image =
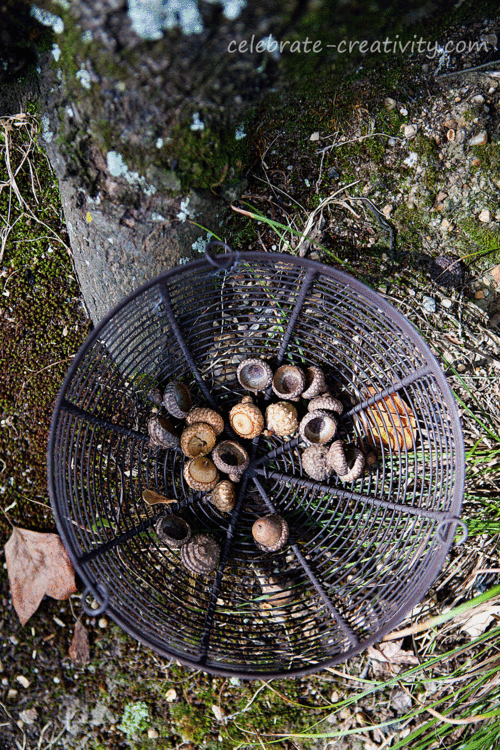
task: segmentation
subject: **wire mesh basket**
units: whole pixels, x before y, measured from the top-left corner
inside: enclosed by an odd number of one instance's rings
[[[457,531],[465,525],[459,520],[464,480],[463,442],[455,403],[440,367],[423,340],[401,314],[369,288],[345,274],[309,260],[279,254],[247,253],[209,256],[167,272],[125,299],[96,327],[72,363],[55,408],[50,435],[48,467],[50,493],[58,529],[78,574],[86,585],[82,607],[93,615],[105,612],[129,634],[166,657],[212,673],[250,678],[266,678],[308,674],[356,655],[394,628],[423,596],[440,570]],[[265,359],[274,370],[284,363],[322,367],[330,391],[345,405],[337,428],[346,445],[357,446],[377,457],[357,480],[345,483],[336,473],[319,482],[304,473],[301,437],[281,437],[268,430],[247,443],[250,462],[238,485],[234,510],[225,514],[187,485],[182,471],[187,459],[179,448],[159,448],[152,445],[147,431],[158,389],[180,380],[190,389],[195,405],[211,407],[224,416],[247,393],[237,379],[238,364],[250,356]],[[211,574],[195,575],[181,564],[179,550],[165,544],[158,534],[158,522],[172,515],[183,518],[194,532],[210,534],[220,546],[220,561]],[[253,541],[251,530],[256,518],[277,513],[289,524],[289,542],[276,552],[261,551]],[[151,505],[144,500],[146,489],[176,502]],[[256,398],[263,411],[273,397],[269,388]]]

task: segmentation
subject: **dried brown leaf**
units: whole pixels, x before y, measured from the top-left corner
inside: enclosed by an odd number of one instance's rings
[[[77,590],[75,584],[74,569],[58,534],[36,532],[14,527],[11,537],[4,546],[11,593],[14,606],[23,626],[36,610],[45,594],[59,600],[66,599]]]
[[[374,429],[368,439],[371,445],[376,448],[381,445],[390,446],[393,450],[404,449],[410,450],[414,448],[417,423],[414,413],[406,403],[395,393],[380,400],[374,405],[366,409],[366,414]],[[367,387],[371,397],[378,392],[372,387]]]
[[[79,619],[75,626],[74,634],[72,640],[69,650],[69,655],[74,664],[79,666],[83,666],[89,663],[90,659],[90,649],[88,632]]]
[[[165,496],[158,493],[152,490],[144,490],[142,495],[144,500],[148,505],[161,504],[170,504],[178,502],[176,499],[170,499]]]

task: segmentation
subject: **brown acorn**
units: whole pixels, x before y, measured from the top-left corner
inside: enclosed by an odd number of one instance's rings
[[[265,390],[272,380],[272,371],[269,365],[264,360],[260,359],[250,358],[241,362],[237,370],[237,376],[240,383],[244,388],[255,393],[259,391]]]
[[[327,457],[327,464],[331,470],[335,470],[343,482],[349,482],[354,481],[361,477],[365,464],[365,456],[359,448],[352,446],[346,450],[342,441],[336,440],[330,447]]]
[[[181,419],[186,417],[191,407],[191,395],[188,388],[184,384],[179,381],[173,381],[168,384],[165,389],[163,399],[163,403],[168,412],[172,415]]]
[[[213,461],[204,456],[197,456],[186,463],[183,470],[184,479],[191,488],[197,491],[203,491],[207,492],[213,489],[219,480],[219,475],[216,467]]]
[[[175,549],[179,548],[191,538],[191,528],[185,520],[175,515],[168,515],[159,519],[156,525],[156,533],[168,546]]]
[[[343,405],[339,399],[335,398],[329,393],[326,392],[312,399],[311,399],[308,405],[308,411],[320,410],[333,411],[338,415],[342,414],[343,409]]]
[[[188,426],[197,422],[202,422],[210,425],[213,429],[217,437],[224,431],[224,420],[222,416],[212,409],[199,407],[197,407],[192,409],[187,415],[185,421]]]
[[[337,427],[337,421],[332,414],[322,410],[315,410],[308,413],[301,421],[299,427],[299,433],[306,443],[322,445],[332,440],[335,435]]]
[[[302,462],[302,467],[308,476],[317,481],[323,481],[328,477],[331,471],[327,463],[328,447],[321,445],[311,445],[303,451],[301,456]]]
[[[180,442],[178,437],[175,433],[174,429],[168,418],[161,416],[157,416],[150,419],[148,423],[148,431],[150,438],[150,444],[156,448],[175,448],[179,447]]]
[[[272,386],[274,392],[279,398],[291,401],[298,401],[305,386],[305,374],[298,366],[286,364],[279,367],[273,377]]]
[[[328,390],[323,372],[318,366],[313,365],[305,369],[305,376],[306,380],[305,385],[305,389],[301,394],[304,399],[312,399]]]
[[[210,534],[194,534],[188,542],[182,545],[180,555],[181,561],[187,570],[193,573],[201,575],[205,575],[218,568],[220,557],[220,547]]]
[[[269,405],[266,410],[266,421],[268,430],[272,431],[279,436],[285,436],[292,435],[296,430],[298,426],[298,420],[297,409],[292,404],[282,401]]]
[[[208,497],[214,506],[221,512],[228,513],[232,511],[235,505],[235,501],[236,495],[234,485],[228,480],[222,480],[217,484]]]
[[[289,530],[287,522],[277,514],[273,514],[259,518],[255,521],[252,527],[252,535],[257,546],[263,551],[276,551],[282,548],[288,540]]]
[[[229,440],[221,442],[214,447],[212,454],[212,458],[214,463],[220,471],[227,473],[232,481],[237,482],[240,480],[243,473],[249,465],[249,456],[247,452],[239,443]]]
[[[208,455],[216,443],[216,435],[214,429],[208,424],[200,422],[192,424],[185,428],[181,435],[180,441],[181,449],[186,456],[193,458],[199,455]]]
[[[261,433],[264,428],[264,418],[261,411],[253,402],[251,396],[245,396],[240,403],[235,405],[229,412],[229,421],[234,431],[241,437],[247,439],[252,439]]]

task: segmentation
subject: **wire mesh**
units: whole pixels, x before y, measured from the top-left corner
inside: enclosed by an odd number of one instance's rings
[[[420,600],[440,570],[458,527],[463,489],[463,444],[454,400],[438,364],[419,335],[399,313],[367,287],[344,274],[314,262],[283,255],[244,253],[224,257],[225,269],[203,260],[167,272],[123,301],[94,330],[70,368],[54,412],[48,458],[50,492],[58,529],[78,573],[107,614],[129,633],[164,656],[213,673],[260,678],[305,674],[343,661],[380,639]],[[322,366],[330,390],[345,403],[339,431],[346,444],[377,447],[379,460],[355,482],[344,483],[335,475],[320,483],[303,472],[300,441],[263,433],[250,444],[251,462],[241,482],[233,513],[219,512],[203,494],[189,489],[182,474],[185,458],[180,449],[155,449],[150,445],[147,426],[152,414],[154,389],[181,378],[199,405],[210,405],[224,415],[245,394],[236,377],[237,364],[247,357],[263,357],[275,368],[284,363]],[[219,566],[211,575],[193,575],[180,564],[179,551],[168,547],[155,532],[156,521],[167,512],[181,515],[196,532],[211,532],[223,549]],[[257,517],[277,511],[290,526],[290,542],[279,552],[263,553],[253,543],[251,527]],[[146,488],[178,501],[171,506],[149,506],[142,498]],[[263,409],[271,396],[269,391],[258,399]]]

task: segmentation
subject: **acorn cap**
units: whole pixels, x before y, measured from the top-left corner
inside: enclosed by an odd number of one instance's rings
[[[301,368],[294,365],[287,365],[280,366],[273,377],[272,386],[274,392],[280,398],[294,401],[298,401],[305,386],[305,375]]]
[[[343,476],[349,472],[349,468],[345,454],[345,448],[342,440],[338,439],[332,443],[328,451],[327,460],[327,464],[330,470],[335,471],[339,476]]]
[[[282,401],[269,405],[266,410],[266,416],[267,428],[280,436],[285,436],[292,435],[296,430],[298,426],[298,421],[297,410],[293,404]]]
[[[321,445],[311,445],[303,451],[301,458],[302,458],[302,467],[308,476],[317,481],[323,481],[328,477],[331,471],[327,463],[328,447]]]
[[[168,515],[159,519],[156,525],[156,533],[170,548],[179,548],[191,538],[191,528],[187,522],[179,516],[172,515]]]
[[[227,440],[221,442],[214,447],[212,454],[212,458],[214,463],[220,471],[229,474],[232,481],[239,481],[243,473],[249,465],[249,456],[246,450],[235,441]]]
[[[285,545],[288,538],[289,532],[288,524],[283,518],[276,514],[273,514],[259,518],[255,521],[252,527],[252,535],[257,546],[263,551],[276,551],[280,549]]]
[[[213,429],[217,437],[224,431],[224,420],[222,416],[212,409],[200,407],[197,407],[192,409],[187,415],[185,420],[187,425],[190,425],[198,422],[202,422],[210,425]]]
[[[150,438],[150,444],[154,447],[171,448],[175,448],[179,447],[179,437],[175,434],[173,426],[168,418],[161,416],[152,417],[148,422],[148,431]]]
[[[208,455],[216,443],[216,435],[214,430],[209,424],[200,422],[192,424],[185,428],[181,435],[180,441],[181,449],[186,456],[193,458],[199,455]]]
[[[306,399],[311,399],[328,390],[323,372],[320,367],[313,365],[306,368],[305,373],[306,382],[305,383],[305,389],[302,393],[302,397]]]
[[[223,512],[228,513],[234,509],[236,494],[234,486],[230,480],[223,480],[217,484],[208,497],[213,505],[220,511]]]
[[[264,428],[264,418],[260,410],[252,401],[249,397],[245,397],[241,403],[235,405],[229,412],[229,420],[232,428],[239,436],[248,439],[252,439],[261,433]]]
[[[165,389],[163,399],[163,403],[168,412],[172,415],[181,419],[186,417],[191,407],[192,400],[188,387],[179,381],[173,381],[168,384]]]
[[[237,376],[240,383],[244,388],[255,393],[266,389],[272,380],[272,371],[268,363],[261,359],[250,358],[241,362],[237,370]]]
[[[184,479],[191,488],[197,491],[209,491],[213,489],[218,482],[219,476],[217,469],[213,461],[204,456],[197,456],[186,463],[183,470]]]
[[[333,411],[340,415],[343,411],[343,405],[339,399],[335,398],[329,393],[326,392],[311,399],[308,405],[308,411],[320,410]]]
[[[316,410],[308,413],[301,421],[299,427],[299,431],[302,438],[309,444],[324,444],[332,440],[335,435],[337,427],[337,421],[332,414],[322,410]]]
[[[203,575],[209,573],[218,567],[220,558],[220,548],[216,541],[208,534],[199,533],[194,535],[188,542],[182,545],[180,555],[181,561],[187,570],[193,573]]]

